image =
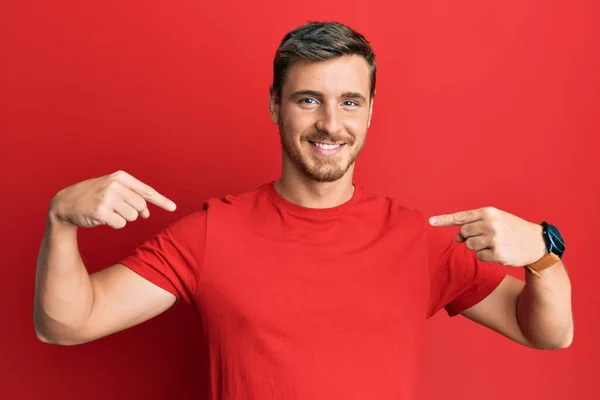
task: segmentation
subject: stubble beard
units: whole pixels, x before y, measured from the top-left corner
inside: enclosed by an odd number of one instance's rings
[[[347,172],[350,167],[354,164],[364,145],[364,141],[356,148],[352,149],[346,164],[340,161],[339,157],[325,157],[314,154],[303,154],[302,150],[291,140],[291,135],[287,134],[284,127],[281,123],[279,127],[279,132],[281,144],[283,150],[298,169],[305,174],[308,178],[318,182],[333,182],[342,178]],[[323,134],[315,133],[301,137],[301,145],[306,146],[311,146],[306,140],[313,140],[322,139],[327,136]],[[346,146],[352,146],[355,142],[353,138],[349,138],[345,143]],[[310,162],[307,158],[311,158]]]

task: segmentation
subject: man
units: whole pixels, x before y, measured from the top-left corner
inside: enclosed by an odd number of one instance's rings
[[[192,305],[202,322],[209,347],[211,399],[410,399],[414,397],[415,367],[427,318],[444,308],[449,315],[461,314],[525,346],[542,349],[568,348],[573,336],[570,281],[561,259],[565,247],[555,226],[530,222],[490,206],[426,219],[418,212],[352,183],[355,161],[364,146],[373,110],[376,76],[375,56],[364,37],[345,25],[334,23],[308,23],[287,34],[276,52],[269,107],[273,122],[279,126],[282,149],[282,177],[246,193],[208,200],[202,208],[180,219],[146,241],[121,262],[89,276],[77,249],[77,228],[104,225],[119,229],[139,217],[149,218],[148,202],[173,212],[176,204],[124,171],[90,179],[60,190],[51,203],[38,263],[34,316],[38,339],[63,346],[84,343],[133,326],[162,313],[180,299]],[[503,273],[501,265],[525,268],[525,282]],[[461,226],[458,237],[448,237],[445,226]]]

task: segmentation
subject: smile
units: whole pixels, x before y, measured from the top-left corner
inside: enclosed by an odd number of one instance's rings
[[[314,152],[319,155],[324,156],[333,156],[339,153],[344,147],[346,143],[338,143],[334,144],[330,143],[315,142],[309,141],[308,143],[310,144]]]
[[[344,144],[342,143],[332,144],[316,142],[310,142],[310,143],[319,148],[326,150],[333,150],[338,148],[342,146]]]

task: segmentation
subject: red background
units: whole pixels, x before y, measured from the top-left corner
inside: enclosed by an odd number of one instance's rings
[[[428,348],[423,356],[422,399],[600,399],[597,381],[599,297],[598,233],[600,194],[599,144],[600,52],[597,3],[592,1],[438,1],[432,2],[334,1],[313,3],[266,0],[248,2],[209,2],[52,2],[5,1],[0,7],[0,146],[2,230],[0,364],[0,398],[197,399],[203,381],[202,350],[196,339],[200,329],[190,309],[183,304],[142,325],[86,345],[60,348],[37,342],[31,321],[36,257],[43,231],[47,204],[57,190],[79,180],[124,169],[173,198],[180,207],[174,215],[156,210],[148,221],[140,220],[121,231],[99,228],[80,232],[80,248],[90,272],[116,262],[146,237],[201,205],[205,198],[244,191],[279,176],[280,152],[276,127],[268,119],[268,95],[273,54],[284,32],[310,19],[335,19],[348,23],[367,35],[378,54],[379,72],[375,112],[367,147],[358,164],[356,181],[432,214],[493,205],[533,221],[550,220],[564,232],[568,249],[565,259],[574,285],[575,341],[569,350],[542,352],[526,349],[461,317],[450,319],[441,312],[429,321]]]

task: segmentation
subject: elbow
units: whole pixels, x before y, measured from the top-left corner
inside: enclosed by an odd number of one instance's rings
[[[53,342],[48,334],[44,328],[43,318],[38,310],[34,307],[33,317],[33,321],[34,329],[36,337],[40,342],[48,344],[52,344]]]
[[[39,341],[45,344],[49,344],[59,346],[71,346],[81,344],[85,342],[81,341],[78,341],[63,337],[51,335],[46,334],[37,329],[35,329],[36,336]]]
[[[571,324],[571,325],[555,344],[554,350],[555,349],[565,349],[570,348],[572,344],[574,339],[574,333],[573,324]]]
[[[47,330],[43,328],[43,324],[39,321],[39,319],[34,317],[34,329],[36,337],[40,342],[47,344],[55,344],[56,340],[53,340],[52,335],[47,332]]]
[[[535,342],[533,347],[540,350],[555,350],[568,349],[572,345],[574,338],[573,330],[572,329],[563,335],[552,340],[547,340],[536,343]]]
[[[51,343],[51,340],[36,328],[35,331],[36,336],[39,341],[43,343]]]
[[[574,337],[573,330],[572,328],[565,336],[562,341],[558,344],[557,349],[565,349],[569,348],[572,345]]]
[[[83,343],[83,341],[74,340],[73,336],[66,333],[70,331],[63,326],[50,329],[49,325],[57,326],[56,322],[52,323],[44,320],[42,317],[35,313],[34,314],[34,329],[36,337],[41,343],[62,346],[69,346]]]
[[[39,318],[34,318],[34,329],[36,337],[40,342],[47,344],[58,344],[56,340],[53,337],[48,331],[48,330],[43,328],[43,324],[40,322]]]
[[[568,349],[572,344],[573,339],[572,338],[568,338],[554,343],[548,344],[547,344],[539,349],[544,350],[557,350]]]
[[[43,333],[39,330],[36,327],[35,332],[36,336],[39,341],[45,344],[58,344],[58,342],[57,341],[52,339],[47,335]]]

